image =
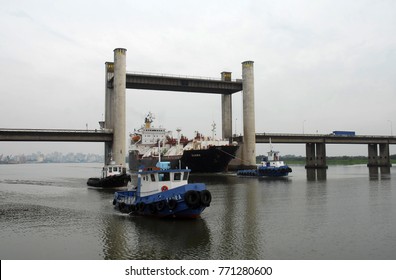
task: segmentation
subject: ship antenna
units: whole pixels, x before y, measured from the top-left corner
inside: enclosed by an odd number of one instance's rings
[[[212,140],[216,139],[215,138],[216,124],[213,120],[212,127]]]
[[[160,144],[160,140],[158,137],[158,148],[159,162],[161,162],[161,157]]]

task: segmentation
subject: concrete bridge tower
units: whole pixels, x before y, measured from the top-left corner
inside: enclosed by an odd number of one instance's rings
[[[242,72],[243,94],[243,121],[244,131],[243,135],[242,158],[242,165],[252,166],[256,164],[256,140],[255,117],[254,94],[254,76],[253,61],[246,61],[242,63]]]
[[[230,94],[222,94],[221,96],[222,112],[222,137],[231,141],[232,137],[232,95]],[[221,75],[221,80],[223,81],[227,81],[231,82],[231,72],[222,72]]]
[[[105,77],[105,81],[106,85],[105,89],[105,129],[113,129],[113,143],[105,142],[105,163],[109,162],[111,157],[117,164],[125,164],[126,150],[126,49],[120,48],[114,49],[114,63],[110,62],[106,62]],[[113,79],[113,83],[109,82]]]

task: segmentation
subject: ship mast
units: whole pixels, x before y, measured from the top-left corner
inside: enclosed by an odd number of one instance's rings
[[[212,127],[212,140],[216,139],[215,138],[216,124],[213,120]]]
[[[151,112],[149,112],[147,116],[145,118],[145,128],[149,128],[151,127],[151,123],[152,123],[155,117],[153,116]]]

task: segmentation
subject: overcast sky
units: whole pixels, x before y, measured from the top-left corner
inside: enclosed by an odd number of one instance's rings
[[[0,0],[0,82],[0,128],[59,128],[96,129],[104,113],[104,62],[113,60],[113,50],[118,47],[127,48],[127,71],[135,71],[220,78],[221,71],[231,71],[233,78],[241,78],[242,61],[254,60],[256,132],[291,133],[329,133],[334,130],[352,130],[359,134],[387,135],[396,134],[395,100],[396,96],[396,0],[322,0],[198,1],[131,1],[122,0],[100,1]],[[219,95],[190,93],[134,90],[127,90],[127,132],[140,127],[149,110],[157,117],[153,124],[173,131],[179,126],[185,135],[192,137],[195,130],[210,135],[212,121],[218,125],[217,135],[221,137],[221,104]],[[5,143],[0,145],[0,154],[15,154],[39,151],[84,152],[103,153],[103,143]],[[334,146],[327,145],[327,156],[340,155],[367,154],[367,146]],[[242,93],[233,95],[233,132],[242,133]],[[282,154],[305,154],[305,145],[276,145]],[[269,145],[259,144],[257,153],[264,153]],[[390,153],[396,152],[393,146]]]

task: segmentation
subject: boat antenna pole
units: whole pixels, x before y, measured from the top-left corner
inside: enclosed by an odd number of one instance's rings
[[[161,162],[161,158],[160,145],[160,140],[158,137],[158,148],[159,162]]]

